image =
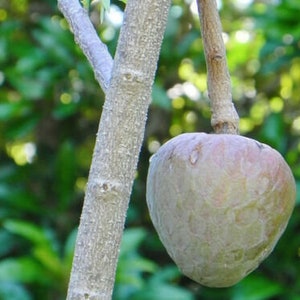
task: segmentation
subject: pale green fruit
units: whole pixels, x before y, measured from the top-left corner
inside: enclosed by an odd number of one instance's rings
[[[236,135],[193,133],[179,135],[163,145],[151,159],[147,182],[147,201],[151,218],[160,238],[171,257],[185,275],[205,286],[216,287],[227,287],[235,284],[256,268],[270,253],[286,227],[294,206],[296,193],[295,182],[290,169],[282,157],[277,151],[266,145],[251,139]]]

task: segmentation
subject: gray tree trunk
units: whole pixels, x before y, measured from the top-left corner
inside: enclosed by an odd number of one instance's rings
[[[80,23],[85,19],[82,10],[74,0],[59,0],[59,7],[68,20],[77,41],[89,58],[97,78],[106,91],[106,98],[101,118],[94,151],[79,228],[68,292],[67,300],[88,299],[111,299],[120,244],[129,200],[143,138],[147,112],[151,99],[151,92],[162,40],[166,24],[170,0],[128,0],[113,67],[109,84],[107,84],[107,77],[109,73],[101,52],[93,51],[95,45],[99,45],[92,28]],[[85,40],[83,35],[86,28],[88,36]],[[102,60],[100,64],[95,56]]]

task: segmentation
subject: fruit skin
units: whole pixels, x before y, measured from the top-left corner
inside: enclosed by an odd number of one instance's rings
[[[161,147],[156,154],[152,156],[148,173],[146,198],[151,218],[161,240],[171,257],[185,275],[203,285],[211,287],[227,287],[235,284],[256,268],[270,254],[286,227],[294,206],[296,194],[295,182],[289,167],[279,153],[270,147],[248,138],[237,135],[194,133],[187,133],[175,137]]]

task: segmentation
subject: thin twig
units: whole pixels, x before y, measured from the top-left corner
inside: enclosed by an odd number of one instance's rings
[[[109,85],[112,71],[113,64],[113,60],[104,43],[102,43],[94,27],[93,26],[85,9],[80,5],[79,0],[58,0],[58,6],[61,11],[68,22],[74,34],[76,43],[78,43],[80,47],[88,59],[92,67],[95,72],[95,77],[99,83],[105,93]]]
[[[204,48],[208,77],[208,90],[212,111],[211,123],[216,133],[222,133],[239,134],[239,117],[234,107],[232,100],[230,75],[228,70],[226,58],[226,52],[222,36],[222,28],[215,0],[197,0],[199,16],[201,25],[201,30]]]

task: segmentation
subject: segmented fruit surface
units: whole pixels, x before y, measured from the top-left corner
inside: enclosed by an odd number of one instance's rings
[[[296,195],[295,182],[290,169],[280,154],[269,146],[248,138],[236,135],[195,133],[189,133],[177,136],[162,146],[155,155],[151,158],[147,182],[147,201],[152,221],[168,253],[185,275],[203,285],[214,287],[226,287],[235,284],[256,268],[270,253],[285,229],[293,209]]]

